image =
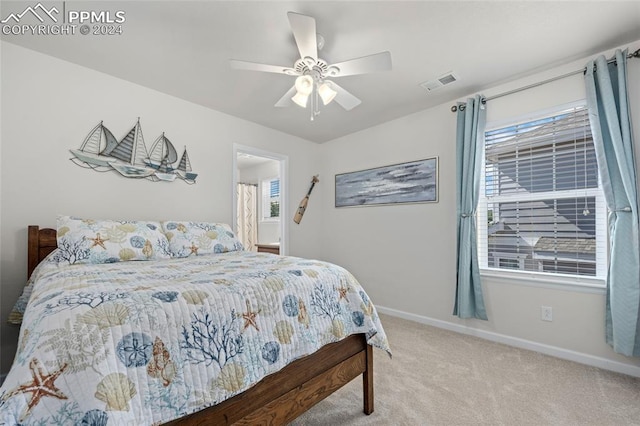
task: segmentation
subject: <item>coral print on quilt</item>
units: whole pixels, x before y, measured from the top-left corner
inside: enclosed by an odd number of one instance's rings
[[[173,420],[218,403],[239,393],[293,361],[354,333],[366,333],[368,343],[391,353],[375,308],[362,287],[348,271],[330,263],[240,250],[215,253],[215,243],[233,247],[234,243],[222,228],[207,231],[213,244],[210,253],[147,261],[122,261],[121,251],[145,258],[143,250],[148,240],[155,253],[164,253],[162,239],[155,241],[153,232],[133,241],[114,224],[100,230],[100,239],[116,244],[110,250],[121,260],[113,263],[97,261],[107,258],[98,252],[89,254],[86,262],[71,263],[58,249],[37,267],[31,278],[31,291],[23,316],[17,352],[13,365],[0,390],[0,425],[153,425]],[[207,242],[200,231],[194,230],[180,237],[179,247]],[[96,238],[97,228],[86,232],[88,236],[77,238],[91,251],[96,249],[86,239]]]

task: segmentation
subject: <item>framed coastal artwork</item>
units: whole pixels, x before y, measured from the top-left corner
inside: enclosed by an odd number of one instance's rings
[[[335,207],[345,207],[383,205],[407,203],[426,203],[438,201],[438,156],[426,159],[335,175]]]

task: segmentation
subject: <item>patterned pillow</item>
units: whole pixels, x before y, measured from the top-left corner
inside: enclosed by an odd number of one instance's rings
[[[243,246],[233,233],[229,225],[220,223],[193,222],[175,221],[164,221],[162,225],[163,230],[169,241],[169,246],[172,256],[177,257],[187,257],[193,254],[197,255],[215,253],[220,253],[245,250]]]
[[[90,263],[95,264],[137,260],[154,260],[171,258],[168,240],[162,232],[160,223],[149,221],[121,221],[99,220],[87,220],[66,216],[58,216],[57,223],[57,261],[72,264]]]

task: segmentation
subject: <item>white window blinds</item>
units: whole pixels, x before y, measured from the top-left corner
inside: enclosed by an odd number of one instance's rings
[[[598,170],[586,107],[581,106],[567,109],[526,122],[517,123],[485,132],[485,151],[484,176],[479,207],[479,258],[482,267],[597,277],[606,276],[606,212],[603,195],[598,183]]]
[[[262,220],[271,220],[279,218],[280,202],[280,182],[278,178],[264,180],[262,183]]]

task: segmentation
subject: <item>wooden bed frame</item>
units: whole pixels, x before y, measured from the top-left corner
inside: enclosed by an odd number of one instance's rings
[[[364,414],[371,414],[374,409],[373,374],[373,351],[371,346],[367,344],[364,334],[357,334],[323,347],[315,353],[295,361],[276,373],[270,375],[246,391],[218,404],[166,424],[169,425],[254,425],[261,424],[278,425],[288,423],[362,373],[363,380]],[[37,264],[56,248],[56,229],[41,229],[37,226],[28,226],[28,277],[30,277]]]

